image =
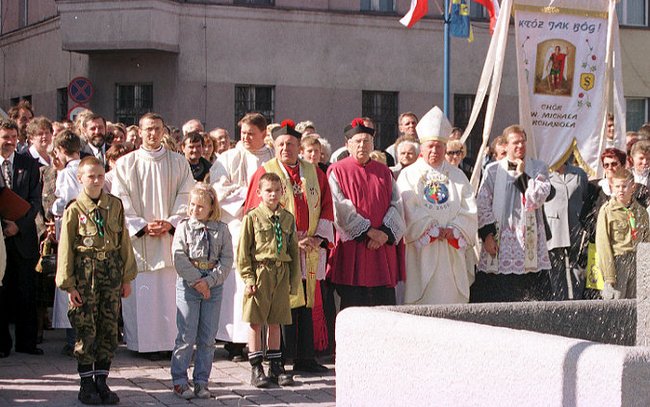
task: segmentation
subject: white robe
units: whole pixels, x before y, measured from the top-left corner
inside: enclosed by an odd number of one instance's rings
[[[222,210],[222,221],[228,224],[229,230],[232,236],[233,248],[236,257],[244,203],[250,182],[256,170],[265,162],[274,157],[273,150],[266,146],[256,152],[251,152],[245,149],[240,142],[234,149],[228,150],[221,154],[214,163],[210,171],[210,178],[213,187],[217,193]],[[235,268],[237,264],[233,264],[233,270],[228,276],[223,286],[217,339],[238,343],[248,343],[249,324],[242,321],[242,310],[245,285]]]
[[[547,164],[537,160],[526,159],[525,172],[529,178],[523,199],[515,185],[518,175],[516,171],[508,170],[507,158],[487,165],[484,172],[483,179],[477,195],[478,219],[480,228],[493,224],[497,225],[498,254],[496,260],[482,247],[477,268],[482,272],[498,274],[522,274],[551,269],[548,253],[542,208],[551,188]],[[535,225],[526,225],[527,213],[534,213]]]
[[[469,299],[469,288],[473,281],[474,254],[473,247],[478,226],[476,205],[471,186],[461,170],[445,162],[438,168],[431,167],[423,158],[419,158],[415,163],[402,170],[397,182],[403,203],[407,228],[405,234],[407,275],[405,285],[405,304],[416,304],[468,303]],[[457,249],[450,245],[447,240],[429,240],[438,236],[440,228],[452,228],[462,247]]]
[[[114,172],[111,192],[122,200],[128,229],[131,236],[138,267],[138,275],[132,283],[132,294],[123,301],[124,331],[128,349],[143,352],[166,351],[172,350],[177,333],[175,292],[176,272],[173,265],[171,248],[172,234],[167,234],[161,237],[134,236],[150,222],[157,219],[167,220],[175,227],[186,213],[189,193],[194,184],[189,165],[183,156],[162,148],[158,151],[152,152],[141,148],[118,159]]]

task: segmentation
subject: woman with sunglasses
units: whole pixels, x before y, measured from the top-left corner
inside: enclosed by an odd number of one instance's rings
[[[599,211],[602,205],[609,200],[612,194],[612,190],[609,181],[617,170],[621,168],[625,168],[626,160],[626,153],[616,148],[606,148],[599,159],[604,170],[604,178],[593,180],[589,182],[587,194],[580,218],[585,231],[583,242],[588,243],[595,244],[595,239],[596,223]],[[637,201],[644,207],[648,207],[648,189],[643,185],[638,184],[634,196]],[[600,298],[600,291],[586,288],[584,292],[585,299],[593,299]],[[586,267],[587,259],[586,249],[582,257],[582,265]]]

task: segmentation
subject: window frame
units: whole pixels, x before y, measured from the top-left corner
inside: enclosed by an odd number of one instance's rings
[[[625,97],[626,107],[626,127],[627,131],[637,131],[641,126],[649,121],[650,113],[649,108],[650,110],[650,99],[641,97]],[[631,111],[627,108],[630,101],[642,101],[644,105],[642,108],[643,115],[643,119],[637,127],[636,125],[633,129],[628,123],[632,121],[628,115]]]
[[[137,125],[141,116],[154,110],[155,95],[154,94],[154,87],[152,82],[126,82],[122,83],[115,83],[114,92],[114,122],[120,122],[128,126],[133,124]],[[133,100],[134,102],[133,107],[128,107],[120,109],[119,103],[120,101],[120,96],[119,87],[133,86]],[[143,96],[144,94],[144,87],[150,87],[151,102],[149,106],[145,106],[142,102],[140,106],[137,105],[138,98],[136,95],[136,91],[137,87],[143,87]],[[140,101],[146,101],[145,97],[141,97]]]
[[[369,117],[374,121],[375,125],[374,149],[384,150],[395,142],[399,135],[398,121],[399,113],[399,91],[394,91],[362,90],[362,104],[361,109],[363,117]],[[382,100],[386,97],[394,98],[391,100]],[[369,111],[369,105],[372,99],[372,107]],[[392,105],[387,107],[388,103]]]
[[[623,26],[634,27],[648,27],[648,18],[649,20],[648,12],[649,0],[620,0],[620,2],[616,5],[616,9],[619,25]],[[628,1],[642,1],[644,6],[643,19],[643,23],[632,23],[628,22]],[[620,14],[619,11],[623,11]]]
[[[360,0],[359,7],[359,11],[366,13],[385,13],[392,14],[396,13],[396,0]],[[391,6],[386,9],[382,8],[382,2],[390,2]]]
[[[238,124],[242,117],[246,114],[252,112],[258,112],[264,115],[268,123],[273,123],[275,120],[275,111],[276,89],[275,85],[247,84],[235,84],[234,95],[234,118],[235,140],[239,140],[241,136],[240,128]],[[263,95],[259,95],[257,91],[269,90],[270,100],[262,101],[257,99]],[[244,99],[240,98],[241,92],[245,90],[248,96]],[[240,105],[245,102],[245,106]]]
[[[453,95],[454,123],[452,126],[462,128],[463,132],[467,127],[476,98],[476,94],[465,94],[459,93]],[[474,158],[478,155],[479,150],[482,143],[482,137],[487,106],[488,97],[486,97],[478,117],[470,134],[465,143],[467,153],[466,154],[467,157]],[[461,105],[466,105],[468,109],[461,109]]]

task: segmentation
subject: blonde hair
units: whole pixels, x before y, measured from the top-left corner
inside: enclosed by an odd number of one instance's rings
[[[628,170],[624,168],[619,168],[619,169],[615,171],[610,180],[618,179],[620,180],[624,180],[630,182],[630,181],[634,182],[634,175]]]
[[[192,196],[196,196],[203,200],[204,202],[209,203],[210,209],[210,213],[207,220],[214,220],[216,221],[221,219],[221,210],[217,195],[214,189],[210,185],[203,182],[197,182],[190,192],[189,196],[189,200],[191,200]],[[190,216],[190,209],[188,204],[187,214]]]

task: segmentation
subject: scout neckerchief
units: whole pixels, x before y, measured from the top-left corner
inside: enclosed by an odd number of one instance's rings
[[[279,216],[274,214],[270,217],[273,227],[273,229],[275,237],[277,249],[277,254],[280,255],[283,245],[283,236],[280,221]]]
[[[92,210],[93,214],[92,220],[95,224],[97,228],[99,237],[104,237],[104,233],[105,221],[100,212],[99,207],[96,207],[93,211]]]
[[[301,178],[301,187],[302,199],[306,198],[309,215],[309,227],[307,231],[307,236],[314,236],[317,228],[320,217],[321,205],[321,193],[318,180],[316,167],[312,164],[299,159]],[[276,157],[262,164],[266,171],[275,173],[281,178],[283,187],[283,193],[280,199],[281,205],[295,217],[295,198],[294,193],[298,191],[293,188],[295,184],[292,180],[284,167]],[[319,260],[319,252],[316,250],[305,252],[306,260],[307,307],[310,308],[313,306],[316,283],[316,272],[318,268]],[[291,296],[291,308],[299,307],[300,301],[296,296]]]
[[[638,234],[638,230],[637,228],[635,216],[633,212],[628,207],[624,206],[623,207],[623,208],[627,215],[629,224],[631,229],[631,235],[633,240],[637,240]]]

